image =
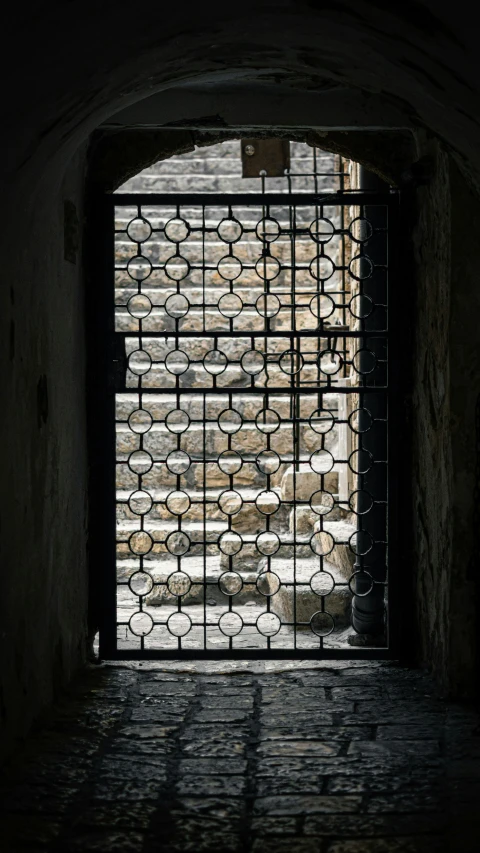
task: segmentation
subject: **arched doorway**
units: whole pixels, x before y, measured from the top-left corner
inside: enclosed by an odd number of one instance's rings
[[[359,187],[359,168],[340,157],[297,142],[291,144],[292,162],[280,178],[264,173],[251,181],[242,177],[241,145],[237,140],[177,155],[131,179],[106,201],[104,226],[109,232],[108,283],[97,343],[109,322],[113,331],[105,365],[111,381],[102,390],[110,441],[106,435],[103,506],[114,503],[113,481],[116,477],[116,532],[106,573],[102,652],[107,657],[223,656],[380,657],[392,654],[392,634],[387,605],[387,566],[394,566],[396,517],[388,514],[389,419],[394,407],[389,392],[389,311],[398,195],[382,182],[367,189]],[[244,148],[261,149],[262,143],[254,140]]]

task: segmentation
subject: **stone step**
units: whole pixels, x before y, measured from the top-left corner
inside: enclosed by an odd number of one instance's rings
[[[324,609],[333,618],[332,627],[342,627],[350,623],[352,593],[346,580],[335,564],[324,558],[322,568],[318,558],[300,559],[296,560],[295,565],[289,560],[271,558],[270,572],[265,572],[265,567],[260,564],[259,571],[265,573],[263,580],[265,587],[272,592],[272,604],[278,614],[284,621],[309,623],[313,615]],[[325,620],[329,620],[328,615]]]
[[[329,557],[329,559],[347,581],[354,570],[354,565],[356,557],[349,544],[351,538],[357,531],[357,526],[344,520],[340,521],[329,521],[326,517],[323,521],[323,533],[321,530],[321,523],[320,519],[315,525],[315,532],[321,543],[321,549],[327,551],[331,544],[331,536],[335,541],[335,546]]]
[[[122,189],[123,192],[139,191],[145,193],[151,192],[160,193],[178,193],[195,192],[218,193],[224,192],[237,193],[260,192],[262,188],[261,178],[243,179],[240,174],[197,174],[193,175],[183,174],[153,174],[151,171],[138,177],[135,183],[130,185],[130,189]],[[316,183],[311,176],[296,174],[291,181],[291,192],[321,192],[332,187],[333,180],[330,175],[318,176]],[[286,177],[268,178],[267,186],[269,192],[289,192],[289,183]]]
[[[299,535],[304,535],[311,536],[315,531],[315,526],[319,519],[318,513],[312,509],[310,503],[306,504],[300,504],[290,511],[289,531],[292,536]],[[330,508],[331,504],[331,499],[329,499],[330,503],[324,508],[328,509],[328,520],[344,520],[348,514],[345,508],[337,504]],[[339,495],[334,492],[330,492],[333,501],[338,501]]]
[[[178,386],[180,391],[187,388],[191,389],[198,388],[207,391],[215,386],[212,377],[201,364],[191,364],[187,370],[178,378]],[[147,389],[171,389],[177,387],[176,377],[162,363],[152,365],[147,374],[142,377],[142,388]],[[248,390],[251,385],[251,377],[239,367],[228,367],[224,373],[217,377],[216,387],[234,392],[244,389]],[[327,378],[320,374],[316,363],[305,363],[298,375],[303,385],[313,389],[326,384]],[[285,388],[285,394],[291,386],[289,380],[278,364],[269,362],[269,386]],[[138,384],[138,377],[127,371],[126,386],[136,388]],[[255,388],[264,388],[267,380],[266,374],[263,372],[256,377]],[[345,384],[340,374],[335,382],[341,385]]]
[[[176,393],[160,392],[151,394],[145,400],[144,407],[150,410],[154,419],[163,420],[168,413],[177,408],[178,402]],[[245,418],[254,419],[263,405],[263,401],[258,396],[242,392],[232,397],[232,406]],[[129,416],[138,406],[138,394],[133,391],[116,394],[116,417],[120,420],[127,420]],[[181,408],[193,418],[203,419],[203,399],[201,395],[190,394],[181,396]],[[229,395],[225,394],[215,395],[211,394],[207,396],[206,418],[217,417],[229,404]],[[284,394],[270,393],[268,397],[268,405],[276,411],[280,417],[288,417],[290,410],[290,396],[288,391]],[[311,394],[299,395],[300,408],[299,415],[307,419],[316,408],[316,401]],[[323,393],[324,407],[332,412],[336,411],[338,407],[338,393]]]
[[[281,460],[288,461],[288,455],[293,456],[294,436],[292,424],[283,423],[271,437],[269,446],[264,434],[258,431],[253,423],[245,423],[239,432],[229,438],[214,424],[209,424],[207,430],[200,424],[192,424],[182,436],[181,447],[192,459],[205,455],[208,461],[213,461],[222,453],[230,449],[243,456],[248,455],[256,456],[267,448],[280,455]],[[143,438],[143,450],[151,454],[153,461],[163,462],[170,453],[178,449],[177,437],[166,428],[156,429],[152,428]],[[140,448],[138,436],[128,431],[126,427],[122,437],[117,440],[117,462],[128,462],[129,455]],[[305,425],[300,434],[300,445],[303,455],[321,450],[320,436]],[[337,450],[337,445],[333,435],[326,448],[334,457]],[[326,482],[342,463],[337,462],[332,471],[324,475]],[[315,474],[315,482],[319,481],[320,475]],[[314,476],[307,481],[313,485]],[[293,477],[290,487],[293,491]],[[289,499],[285,490],[285,499]],[[311,494],[317,489],[312,489]]]
[[[326,546],[319,551],[324,551],[329,562],[347,579],[351,574],[355,556],[349,547],[350,536],[356,532],[356,527],[344,521],[330,521],[323,520],[323,531],[316,533],[314,543],[320,541]],[[191,517],[188,511],[182,518],[181,527],[195,542],[202,538],[205,531],[210,542],[215,542],[220,534],[229,529],[229,519],[216,504],[211,504],[212,512],[204,519],[205,505],[201,502],[192,506],[198,514]],[[245,540],[253,543],[260,532],[265,529],[265,516],[256,510],[255,503],[244,504],[242,510],[231,517],[232,529],[237,529]],[[151,512],[143,518],[143,529],[151,535],[154,540],[161,541],[173,530],[178,530],[178,518],[165,509],[163,517],[153,517]],[[290,506],[280,504],[280,510],[276,512],[272,524],[272,529],[281,536],[282,545],[289,546],[295,542],[299,545],[309,545],[312,537],[310,533],[299,533],[295,538],[282,524],[277,524],[278,514],[282,508],[290,511]],[[117,543],[127,542],[132,534],[140,529],[140,517],[124,518],[116,518]],[[258,530],[247,526],[245,530],[240,530],[241,525],[234,526],[244,509],[251,515],[255,513],[263,523]],[[352,556],[347,560],[337,561],[334,556],[337,551],[341,557],[344,551],[349,551]],[[308,559],[314,559],[310,551]],[[155,507],[164,507],[163,503]]]
[[[206,504],[200,503],[192,504],[186,514],[182,516],[182,529],[195,541],[201,541],[203,536],[203,525],[218,522],[225,526],[222,529],[228,529],[228,517],[216,502]],[[178,528],[177,517],[170,512],[165,504],[158,503],[144,520],[144,529],[150,533],[156,541],[163,542],[167,533]],[[239,533],[245,533],[258,534],[265,528],[265,515],[258,510],[256,504],[245,502],[231,519],[231,528]],[[117,521],[117,538],[119,542],[127,540],[131,532],[139,529],[140,522],[139,518],[133,518],[119,517]],[[280,504],[275,516],[275,525],[278,532],[287,532],[288,528],[289,510],[288,506]],[[224,505],[235,506],[235,502],[226,500]]]
[[[228,247],[217,238],[204,242],[189,239],[180,245],[180,255],[193,264],[205,264],[206,268],[217,264],[228,255]],[[142,256],[148,258],[152,264],[163,264],[175,255],[175,246],[165,239],[150,239],[142,248]],[[233,255],[243,264],[255,264],[262,259],[262,244],[256,235],[251,235],[251,239],[235,244]],[[297,267],[302,264],[310,264],[319,253],[318,246],[309,236],[309,234],[295,240],[295,263]],[[115,245],[115,263],[121,265],[137,255],[137,244],[125,239],[117,239]],[[292,246],[290,240],[280,238],[271,248],[270,256],[283,263],[290,264],[292,257]],[[342,248],[341,241],[337,238],[328,244],[325,253],[336,265],[341,265],[341,256]],[[224,261],[225,274],[227,278],[230,270],[232,278],[236,278],[237,272],[235,267],[236,261],[232,261],[229,265]],[[176,268],[172,261],[169,268],[173,276]]]
[[[220,556],[210,556],[207,561],[203,556],[181,558],[180,570],[184,577],[178,575],[179,567],[177,559],[164,556],[161,561],[148,563],[148,572],[154,584],[150,593],[142,598],[147,606],[165,606],[181,599],[182,605],[203,604],[228,604],[230,596],[225,594],[219,581],[224,571],[221,565]],[[255,596],[257,571],[242,572],[243,587],[234,597],[237,604]],[[138,571],[138,566],[133,560],[123,560],[117,566],[117,582],[125,583]],[[135,580],[132,586],[135,590]]]
[[[250,343],[249,333],[257,333],[256,349],[261,349],[267,339],[270,352],[276,344],[273,343],[275,334],[291,333],[291,309],[285,305],[272,320],[270,331],[265,330],[265,321],[255,308],[245,307],[232,321],[233,332],[244,333]],[[178,321],[178,331],[182,333],[213,335],[223,334],[230,335],[230,321],[222,315],[220,310],[214,307],[204,309],[195,305],[188,310],[188,316]],[[156,333],[163,338],[167,335],[174,336],[177,331],[174,319],[170,317],[162,306],[153,308],[148,317],[142,323],[142,333]],[[322,331],[318,329],[318,320],[310,309],[309,305],[301,306],[297,304],[295,311],[295,327],[299,335],[305,331],[313,332],[318,331],[317,345],[320,338],[320,349],[328,347],[329,340]],[[129,333],[133,336],[139,336],[139,324],[122,305],[117,305],[115,312],[115,331]],[[336,320],[341,320],[341,309],[336,309],[329,318],[334,322],[330,328],[334,330]],[[308,344],[306,338],[302,338],[302,345],[311,349],[312,341],[310,336]],[[118,303],[128,302],[128,294],[118,296]],[[132,290],[130,296],[136,295]],[[281,345],[278,339],[276,346]],[[286,335],[282,335],[283,343]],[[347,339],[350,345],[352,339]]]
[[[241,224],[244,231],[256,231],[257,226],[263,215],[263,208],[261,203],[254,201],[249,205],[226,200],[224,204],[207,204],[205,213],[206,217],[204,223],[201,206],[186,202],[181,205],[180,216],[189,223],[190,228],[202,228],[211,229],[211,236],[207,230],[206,238],[214,243],[216,230],[223,219],[228,217],[228,205],[233,204],[233,215]],[[145,202],[142,206],[142,216],[148,220],[154,229],[163,229],[168,220],[177,217],[176,205],[169,204],[167,195],[164,202],[150,205]],[[115,207],[115,226],[117,233],[116,238],[127,240],[125,232],[131,220],[137,217],[137,208],[123,205]],[[301,230],[308,231],[316,215],[315,208],[311,203],[297,204],[295,213],[297,232]],[[290,228],[288,200],[284,203],[271,205],[270,216],[276,220],[284,231]],[[324,216],[330,220],[338,230],[341,226],[340,206],[333,204],[326,205]],[[268,205],[268,195],[263,197]],[[298,235],[297,240],[303,239],[303,235]],[[271,245],[273,250],[278,240]]]
[[[197,145],[194,150],[175,156],[169,159],[195,159],[199,157],[213,157],[226,158],[233,157],[240,158],[240,140],[236,139],[234,140],[227,140],[204,146]],[[309,158],[313,158],[313,148],[303,142],[290,141],[290,154],[291,158],[296,157]],[[333,154],[317,149],[317,159],[331,159],[333,169],[334,158]]]
[[[225,515],[221,507],[234,509],[243,502],[241,512],[248,509],[278,507],[286,508],[289,516],[310,508],[309,501],[311,495],[305,492],[306,497],[298,497],[293,511],[293,502],[281,498],[282,488],[270,483],[269,488],[265,476],[263,482],[254,484],[249,476],[248,482],[236,482],[230,484],[225,476],[225,482],[214,485],[211,481],[205,488],[197,489],[182,481],[180,484],[173,482],[165,487],[155,488],[142,483],[143,492],[146,491],[152,503],[145,520],[155,522],[159,519],[176,517],[175,509],[189,507],[181,517],[187,521],[203,519],[204,515],[210,520],[217,518],[224,519]],[[120,526],[126,521],[132,522],[138,527],[142,513],[146,504],[150,505],[148,498],[135,497],[137,490],[130,488],[117,488],[117,519]],[[311,529],[318,529],[315,523],[319,518],[312,511],[314,518]],[[278,517],[278,510],[273,513],[275,523]],[[236,494],[229,500],[229,494],[232,490]],[[233,522],[240,513],[235,513],[232,517]],[[293,535],[295,531],[290,524],[290,531]],[[299,530],[297,525],[297,532],[304,532]]]
[[[244,288],[249,292],[257,288],[256,298],[265,292],[263,281],[254,268],[244,268],[240,275],[233,283],[233,292],[239,294],[239,289]],[[302,268],[296,267],[296,283],[295,288],[297,297],[304,292],[313,296],[319,289],[319,283],[311,275],[306,263]],[[218,294],[217,299],[230,290],[229,281],[223,278],[217,270],[211,270],[206,275],[205,286]],[[188,297],[192,288],[203,291],[203,273],[202,268],[190,270],[180,287],[179,291]],[[160,292],[167,287],[171,292],[175,292],[175,287],[162,268],[154,271],[144,282],[143,286],[158,288]],[[291,292],[291,271],[283,268],[270,284],[269,289],[271,293]],[[327,292],[335,291],[340,294],[351,289],[347,283],[343,287],[342,270],[336,270],[325,284]],[[117,269],[115,275],[115,287],[120,289],[124,287],[132,288],[132,278],[126,268]]]
[[[198,149],[193,157],[189,158],[183,155],[159,161],[148,167],[140,173],[142,177],[146,177],[162,175],[176,175],[183,174],[194,176],[201,174],[228,175],[235,175],[240,177],[242,173],[242,167],[239,146],[238,149],[220,157],[216,151],[213,155],[210,149],[205,149],[205,156],[198,156],[202,153]],[[290,173],[296,173],[313,172],[313,162],[312,149],[302,156],[290,156]],[[328,155],[323,157],[317,157],[317,171],[326,171],[332,168],[332,157]]]
[[[180,293],[188,300],[186,320],[178,316],[179,323],[189,324],[192,311],[209,313],[229,310],[228,302],[224,305],[225,301],[217,308],[220,299],[230,293],[227,284],[221,287],[215,286],[201,287],[192,281],[182,287]],[[243,302],[234,306],[236,312],[240,311],[232,319],[235,324],[238,317],[243,315],[259,317],[265,323],[265,308],[263,299],[259,302],[265,292],[262,284],[258,280],[249,286],[239,284],[233,288],[233,294]],[[175,286],[166,282],[153,287],[147,281],[142,284],[141,292],[149,298],[153,307],[153,314],[163,308],[167,299],[177,293]],[[317,305],[314,303],[312,312],[309,305],[318,292],[315,282],[307,280],[295,294],[296,315],[300,315],[302,311],[312,315],[318,326]],[[118,306],[126,306],[130,298],[138,294],[138,288],[130,279],[123,282],[119,282],[115,290],[115,301]],[[277,284],[270,292],[276,295],[280,303],[273,306],[283,313],[286,306],[291,311],[291,288],[284,284]],[[334,302],[341,303],[343,294],[333,282],[330,287],[325,287],[325,292],[330,295]],[[275,324],[278,315],[269,316],[272,333],[276,328]],[[331,326],[336,320],[331,314],[327,319]],[[148,316],[143,321],[145,327],[151,321]],[[175,305],[168,304],[169,310],[175,309]],[[174,322],[175,318],[169,316],[169,321]],[[195,333],[197,329],[193,328],[191,332]],[[267,301],[267,308],[271,307]],[[225,320],[230,320],[228,315]]]
[[[228,604],[231,597],[236,604],[243,603],[247,600],[258,598],[258,603],[266,598],[260,595],[256,587],[257,570],[242,570],[241,579],[235,584],[228,587],[228,580],[222,582],[221,578],[225,570],[222,566],[219,556],[211,556],[206,560],[202,556],[181,558],[180,566],[175,558],[164,557],[162,561],[148,565],[148,572],[154,583],[152,590],[144,599],[145,605],[165,606],[181,599],[182,605],[203,604]],[[117,581],[126,582],[138,570],[138,566],[131,561],[125,560],[117,568]],[[225,594],[225,589],[234,591],[235,595]],[[178,568],[187,577],[179,577]]]

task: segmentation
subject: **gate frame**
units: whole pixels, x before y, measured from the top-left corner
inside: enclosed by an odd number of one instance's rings
[[[402,625],[401,611],[412,604],[410,592],[411,569],[399,573],[404,550],[400,547],[400,517],[401,471],[399,447],[408,416],[404,404],[405,390],[400,362],[401,301],[400,296],[400,242],[406,235],[401,192],[395,188],[383,191],[355,190],[323,193],[174,194],[138,193],[92,193],[88,219],[86,298],[87,353],[87,427],[89,450],[89,519],[88,542],[90,588],[89,599],[91,634],[98,629],[100,633],[99,660],[311,660],[403,660],[409,657],[411,643],[405,641],[408,633]],[[388,210],[388,325],[388,385],[386,391],[388,414],[387,536],[388,545],[387,647],[354,647],[338,649],[258,649],[118,650],[116,638],[116,588],[115,393],[114,373],[123,366],[125,356],[115,350],[114,309],[115,243],[114,208],[118,205],[168,205],[180,200],[182,204],[211,205],[266,203],[280,205],[299,204],[384,205]],[[406,276],[410,274],[412,265],[407,262]],[[411,296],[411,286],[403,289]]]

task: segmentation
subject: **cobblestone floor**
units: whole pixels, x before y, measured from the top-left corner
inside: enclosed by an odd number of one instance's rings
[[[106,853],[180,853],[210,851],[229,853],[422,853],[479,851],[480,847],[480,726],[475,711],[441,701],[427,675],[385,664],[334,664],[329,666],[295,665],[266,668],[265,664],[235,665],[225,671],[218,665],[183,666],[104,666],[90,669],[20,754],[6,768],[1,785],[2,818],[0,847],[4,852],[72,853],[99,851]]]

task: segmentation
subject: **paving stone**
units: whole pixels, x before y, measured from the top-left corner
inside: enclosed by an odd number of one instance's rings
[[[203,851],[210,853],[217,851],[228,853],[240,853],[242,846],[241,826],[238,821],[190,817],[182,816],[181,820],[175,822],[172,828],[161,839],[153,838],[150,849],[162,851],[162,853],[190,853],[190,851]]]
[[[320,849],[318,840],[310,838],[302,838],[297,836],[293,836],[286,839],[272,839],[270,840],[262,838],[254,841],[252,849],[253,853],[319,853]]]
[[[440,806],[438,797],[435,797],[428,793],[420,793],[413,785],[410,790],[381,796],[377,795],[370,797],[368,801],[366,811],[371,814],[406,813],[438,812]]]
[[[312,774],[308,774],[301,772],[291,773],[284,776],[276,776],[258,779],[256,787],[257,793],[259,797],[265,797],[270,795],[293,794],[322,794],[326,785],[325,778],[320,773]]]
[[[416,723],[409,725],[378,725],[376,732],[376,740],[437,740],[442,736],[444,729],[444,725],[442,719],[432,723],[424,723],[420,724]]]
[[[295,816],[270,816],[261,814],[261,816],[252,815],[251,825],[251,829],[255,836],[261,836],[265,839],[266,837],[271,836],[278,840],[277,838],[285,835],[289,836],[296,835],[298,824],[298,818]]]
[[[126,775],[117,778],[109,777],[102,777],[95,782],[93,786],[92,795],[95,800],[115,802],[125,800],[123,801],[136,802],[146,800],[154,801],[158,800],[159,795],[161,788],[165,785],[167,777],[166,772],[162,774],[157,774],[155,778],[151,778],[150,773],[146,771],[140,778],[134,779]]]
[[[77,837],[65,840],[62,850],[65,853],[89,853],[94,851],[100,853],[142,853],[144,842],[144,835],[140,833],[128,833],[123,830],[118,832],[95,832],[78,835]]]
[[[254,804],[254,813],[277,815],[297,815],[349,813],[357,811],[361,804],[361,798],[357,796],[290,796],[285,796],[257,798]]]
[[[186,684],[169,681],[155,682],[157,681],[150,681],[139,686],[139,691],[140,695],[168,697],[166,696],[177,697],[190,697],[195,693],[196,685],[192,682]]]
[[[87,828],[103,828],[137,830],[143,831],[147,829],[157,808],[157,801],[148,802],[144,800],[140,802],[135,801],[128,804],[124,801],[102,802],[91,800],[72,821],[72,828],[82,827]]]
[[[253,697],[236,694],[236,695],[223,696],[223,695],[218,696],[210,695],[201,696],[199,700],[202,709],[211,709],[212,703],[214,703],[216,709],[238,709],[251,710],[253,707],[254,701]]]
[[[351,727],[334,726],[333,724],[327,727],[321,726],[314,722],[307,729],[302,725],[285,727],[271,728],[264,725],[261,729],[260,736],[262,740],[280,740],[284,739],[288,740],[293,738],[297,739],[303,736],[303,740],[318,739],[329,741],[346,741],[357,740],[364,741],[369,734],[373,739],[374,731],[372,726],[370,734],[367,726],[357,728]]]
[[[282,703],[290,701],[301,707],[306,700],[313,700],[313,704],[322,703],[326,700],[326,696],[324,687],[308,688],[291,685],[286,691],[284,687],[265,687],[262,691],[262,704],[277,702]]]
[[[385,688],[372,686],[367,684],[363,685],[354,684],[356,685],[338,686],[331,687],[331,697],[333,701],[357,701],[360,694],[362,698],[362,702],[380,700],[386,698],[386,692]],[[361,693],[358,692],[360,687]]]
[[[138,707],[133,709],[131,715],[132,722],[140,722],[155,723],[161,721],[178,724],[183,721],[187,710],[180,711],[175,708],[167,708],[159,703]]]
[[[224,819],[228,818],[235,820],[244,813],[245,807],[245,802],[244,798],[201,796],[203,797],[176,797],[170,811],[171,815],[177,819],[193,815],[210,817]]]
[[[331,814],[319,815],[306,816],[304,827],[304,834],[320,837],[345,838],[383,837],[421,834],[426,833],[437,834],[440,828],[438,819],[436,815],[393,815],[383,816],[379,815],[345,814],[339,815]]]
[[[245,774],[247,769],[247,763],[245,760],[233,759],[215,759],[197,758],[192,760],[180,759],[178,764],[180,775],[187,774]]]
[[[431,792],[440,797],[441,783],[437,778],[437,771],[429,772],[422,770],[418,775],[413,773],[397,775],[389,771],[388,765],[383,772],[351,775],[339,775],[329,778],[327,784],[328,793],[356,793],[393,794],[398,791],[412,791],[419,795]]]
[[[246,750],[246,745],[237,739],[232,735],[227,738],[219,739],[219,736],[214,729],[210,737],[203,735],[199,738],[194,736],[192,731],[192,740],[186,740],[182,744],[182,754],[186,756],[219,757],[217,758],[243,756]]]
[[[325,739],[335,739],[333,722],[329,721],[331,724],[328,728],[315,720],[290,723],[283,721],[281,725],[276,723],[268,724],[262,718],[259,734],[260,740],[291,740],[310,739],[317,740],[320,732]],[[365,731],[363,731],[362,740],[365,735]]]
[[[273,671],[265,672],[266,663],[199,664],[170,662],[157,672],[149,662],[146,670],[109,667],[86,675],[49,719],[48,727],[31,737],[14,763],[7,766],[0,782],[2,849],[7,853],[141,853],[270,853],[402,853],[477,853],[480,834],[480,731],[477,711],[441,701],[428,675],[371,662],[269,663]],[[192,667],[188,674],[175,671],[175,667]]]
[[[229,796],[238,796],[244,793],[246,782],[244,776],[226,775],[198,775],[196,774],[192,776],[188,775],[177,781],[177,792],[179,796],[191,795],[208,796],[222,795]]]
[[[426,757],[431,756],[435,756],[439,754],[439,746],[435,741],[429,740],[409,740],[405,739],[400,742],[395,740],[391,741],[357,741],[350,744],[348,752],[352,755],[388,757],[393,754],[421,756]]]
[[[311,739],[307,740],[301,740],[271,741],[263,742],[259,745],[258,750],[259,755],[263,756],[267,755],[288,756],[298,755],[313,756],[332,756],[337,754],[339,749],[339,745],[334,743],[328,743]]]
[[[335,841],[329,844],[325,853],[446,853],[445,846],[445,842],[443,838],[429,836],[429,838],[420,837],[414,838],[414,837],[374,839],[370,838],[364,841],[352,840]]]
[[[250,709],[220,708],[215,707],[216,704],[213,699],[214,707],[202,709],[195,713],[195,721],[200,722],[218,723],[231,722],[233,723],[242,722],[248,719]]]

